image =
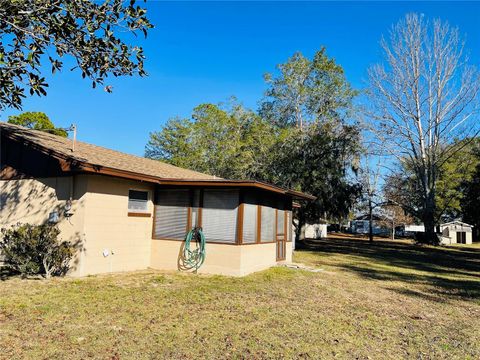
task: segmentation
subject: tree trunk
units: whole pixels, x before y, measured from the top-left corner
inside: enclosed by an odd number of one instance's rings
[[[423,214],[423,218],[425,230],[423,241],[424,243],[432,245],[439,245],[439,239],[436,234],[435,227],[435,203],[434,194],[432,191],[427,198],[425,202]]]
[[[299,211],[298,214],[298,221],[297,225],[295,229],[295,240],[296,244],[299,244],[300,238],[301,235],[304,230],[305,221],[305,217],[303,216],[301,211]]]
[[[434,216],[433,212],[426,209],[424,216],[424,220],[425,234],[424,239],[423,239],[426,244],[434,245],[438,245],[439,241],[435,231],[435,225]]]
[[[394,215],[392,215],[392,241],[396,240],[395,239],[395,224]]]
[[[369,241],[372,242],[373,242],[373,211],[372,202],[373,201],[369,200]]]
[[[46,279],[50,279],[51,277],[51,269],[48,263],[44,258],[43,261],[42,261],[45,273],[45,277]]]

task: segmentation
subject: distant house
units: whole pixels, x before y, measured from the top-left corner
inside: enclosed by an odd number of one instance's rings
[[[312,196],[260,182],[222,179],[157,161],[130,155],[78,141],[74,145],[70,139],[5,123],[0,123],[0,228],[19,223],[44,223],[48,221],[58,223],[61,239],[78,241],[83,248],[72,263],[71,275],[77,276],[118,271],[126,271],[150,268],[170,270],[180,268],[179,261],[186,233],[194,226],[202,226],[206,239],[206,259],[199,272],[241,276],[292,259],[292,199],[314,200]]]
[[[418,225],[408,224],[403,224],[401,225],[396,227],[396,234],[400,236],[411,237],[415,236],[416,233],[421,233],[425,232],[425,228],[423,224]]]
[[[369,215],[365,214],[357,217],[354,220],[350,221],[350,231],[355,234],[369,234],[369,223],[370,225]],[[372,217],[373,218],[372,231],[374,235],[386,234],[390,231],[381,225],[387,220],[379,215],[374,214]]]
[[[472,232],[473,226],[457,220],[450,222],[440,225],[441,239],[441,243],[446,245],[451,244],[472,244]]]

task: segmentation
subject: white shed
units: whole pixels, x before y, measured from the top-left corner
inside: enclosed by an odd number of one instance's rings
[[[319,239],[323,238],[327,238],[327,224],[322,224],[318,223],[320,224],[306,224],[305,227],[305,238]]]
[[[473,226],[457,220],[451,222],[445,223],[440,225],[441,237],[441,243],[445,245],[452,244],[472,244],[472,232]]]

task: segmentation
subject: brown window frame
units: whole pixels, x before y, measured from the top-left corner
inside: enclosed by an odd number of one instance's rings
[[[261,241],[263,240],[261,237],[261,224],[262,222],[261,217],[262,209],[266,206],[258,205],[260,208],[260,217],[259,221],[260,227],[258,231],[260,231],[259,236],[257,240],[258,241],[257,244],[267,244],[276,243],[276,236],[277,228],[276,230],[277,224],[277,209],[275,208],[269,207],[275,210],[274,230],[273,235],[273,239],[271,240]]]
[[[198,212],[198,223],[200,227],[202,227],[204,198],[204,190],[209,188],[200,188],[200,189],[193,188],[189,189],[190,195],[189,201],[189,205],[187,209],[187,220],[186,233],[190,230],[192,225],[191,221],[191,217],[194,199],[194,191],[199,190],[200,194]],[[156,213],[154,208],[154,217],[152,225],[152,239],[155,240],[180,241],[185,241],[182,239],[176,239],[160,237],[155,236],[155,231]],[[235,245],[239,245],[238,228],[237,229],[237,237],[235,243],[227,242],[216,241],[212,242],[207,241],[207,243],[212,244]],[[238,222],[239,214],[237,213],[237,228],[239,221]],[[237,208],[237,212],[240,207],[241,204],[239,200],[239,204]],[[173,191],[181,188],[172,188]],[[242,189],[238,189],[240,194],[241,190]],[[156,199],[156,192],[154,197]]]
[[[262,241],[261,237],[262,221],[262,205],[257,204],[256,223],[257,223],[256,234],[256,241],[251,243],[243,243],[244,210],[245,198],[244,193],[245,189],[238,188],[239,194],[239,201],[237,209],[237,235],[235,243],[215,241],[206,243],[213,244],[234,245],[248,245],[269,244],[276,243],[278,214],[278,208],[274,208],[275,212],[275,229],[273,239],[268,241]],[[199,226],[202,227],[203,222],[204,192],[208,187],[205,188],[195,188],[189,189],[190,194],[189,203],[187,210],[187,223],[186,232],[189,231],[192,225],[192,212],[194,205],[194,196],[195,190],[199,190],[199,200],[197,216],[198,216],[197,221]],[[152,228],[152,240],[183,241],[182,239],[176,239],[160,237],[155,236],[155,227],[156,219],[155,202],[154,205]],[[282,210],[285,218],[284,231],[288,231],[287,222],[287,209]],[[157,196],[156,189],[154,193],[154,200]],[[172,188],[173,191],[182,188]],[[288,243],[288,236],[286,232],[285,234]]]

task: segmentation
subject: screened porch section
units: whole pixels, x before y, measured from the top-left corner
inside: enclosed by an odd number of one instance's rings
[[[256,189],[210,188],[167,188],[159,186],[155,192],[155,206],[153,228],[153,239],[162,240],[184,240],[187,232],[193,227],[202,227],[207,243],[243,245],[292,241],[292,199],[286,196]],[[277,251],[277,257],[281,260],[285,246],[281,246]]]

